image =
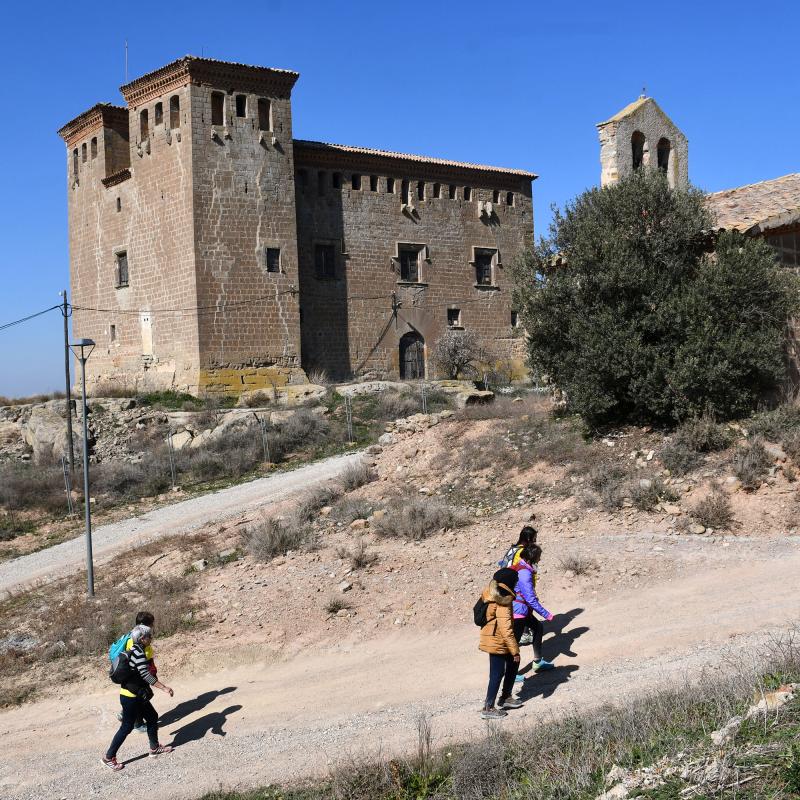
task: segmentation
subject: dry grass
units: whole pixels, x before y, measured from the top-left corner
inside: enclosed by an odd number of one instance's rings
[[[727,530],[731,528],[734,522],[733,510],[728,496],[718,488],[695,505],[690,512],[693,519],[707,528]]]
[[[43,403],[53,400],[63,399],[67,396],[62,392],[56,391],[56,392],[37,394],[21,397],[12,397],[0,395],[0,407],[7,406],[14,406]]]
[[[347,600],[342,597],[331,597],[326,603],[324,607],[325,611],[329,614],[334,615],[343,610],[349,610],[352,606]]]
[[[564,572],[572,571],[576,576],[583,576],[599,569],[599,563],[593,558],[584,554],[574,553],[565,556],[559,559],[559,565]]]
[[[634,505],[638,510],[651,511],[655,509],[662,500],[673,501],[677,500],[679,496],[676,492],[666,485],[659,476],[644,478],[634,482],[630,489],[630,495]]]
[[[337,484],[333,483],[328,483],[319,486],[311,490],[301,497],[295,509],[295,514],[298,519],[305,522],[310,522],[316,518],[320,510],[327,506],[332,506],[342,495],[341,487]]]
[[[750,491],[758,489],[773,463],[773,459],[767,452],[761,439],[755,437],[750,443],[739,447],[734,454],[733,469],[736,476],[741,480],[743,489]]]
[[[363,538],[358,538],[352,548],[342,547],[337,548],[337,556],[342,559],[348,562],[353,570],[360,570],[374,565],[378,560],[378,554],[369,549]]]
[[[350,492],[377,479],[377,475],[371,465],[365,461],[361,461],[347,467],[338,479],[338,483],[342,488],[344,492]]]
[[[250,526],[243,536],[248,552],[258,561],[268,561],[280,555],[286,555],[289,551],[306,550],[313,549],[317,543],[317,537],[312,527],[296,517],[292,516],[285,520],[271,517]]]
[[[344,524],[349,524],[358,519],[366,519],[373,513],[374,507],[372,503],[366,499],[360,498],[342,497],[332,508],[331,515],[335,520]]]
[[[436,531],[462,527],[468,523],[468,519],[453,508],[437,500],[427,497],[399,498],[388,505],[385,516],[374,521],[373,526],[377,534],[381,536],[417,540],[423,539]]]

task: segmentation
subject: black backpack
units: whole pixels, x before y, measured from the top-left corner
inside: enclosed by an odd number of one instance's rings
[[[474,624],[482,628],[488,623],[487,614],[489,605],[489,601],[484,601],[481,596],[473,607]]]
[[[112,682],[121,685],[129,682],[132,676],[132,670],[129,659],[130,651],[122,650],[112,661],[109,670],[109,676]]]

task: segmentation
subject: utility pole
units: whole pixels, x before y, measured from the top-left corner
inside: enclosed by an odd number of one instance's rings
[[[66,411],[67,439],[67,454],[70,470],[74,470],[74,449],[72,423],[71,376],[70,378],[70,353],[68,327],[68,306],[67,289],[62,291],[63,304],[62,308],[63,322],[64,346]]]

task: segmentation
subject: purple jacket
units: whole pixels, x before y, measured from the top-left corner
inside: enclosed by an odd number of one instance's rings
[[[525,618],[533,610],[542,617],[547,618],[551,616],[549,611],[542,606],[537,596],[535,589],[536,578],[535,567],[520,559],[514,568],[519,572],[519,578],[516,588],[516,595],[513,607],[514,618]]]

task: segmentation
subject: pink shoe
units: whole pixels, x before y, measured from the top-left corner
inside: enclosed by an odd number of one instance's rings
[[[158,755],[165,754],[173,752],[174,748],[171,746],[162,746],[160,745],[156,748],[149,750],[149,757],[157,757]]]
[[[116,757],[109,759],[104,756],[101,756],[101,762],[110,769],[114,771],[119,771],[123,769],[125,765],[118,762]]]

